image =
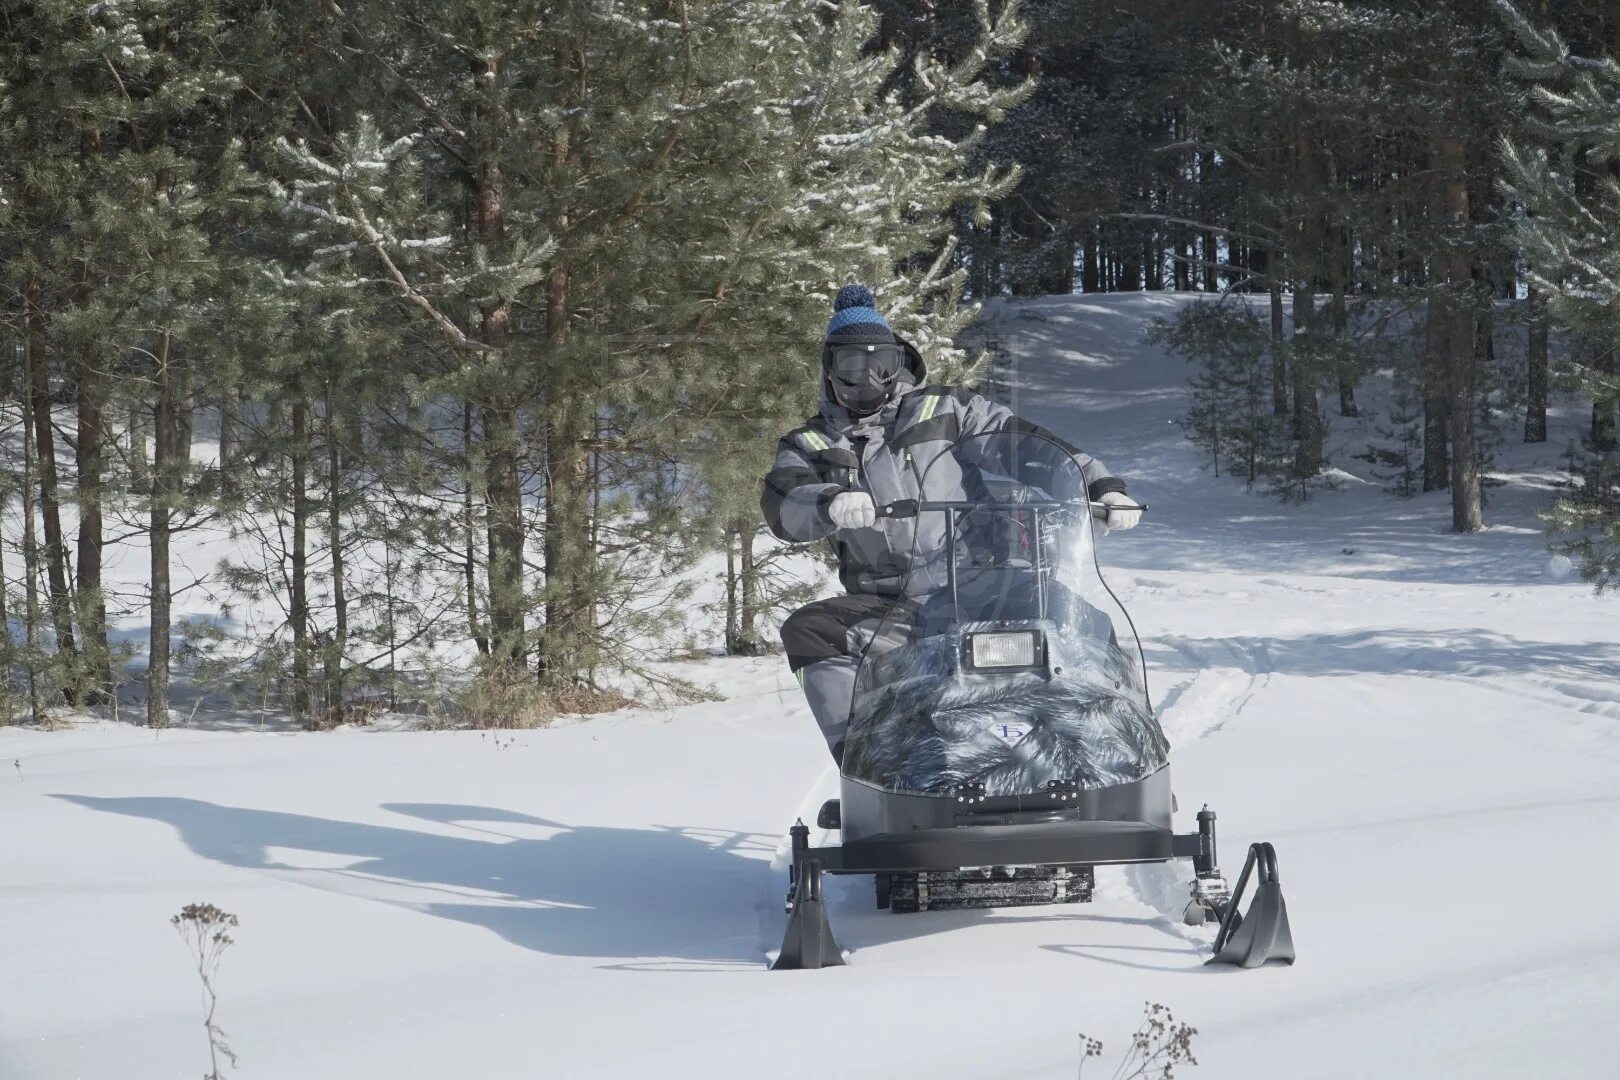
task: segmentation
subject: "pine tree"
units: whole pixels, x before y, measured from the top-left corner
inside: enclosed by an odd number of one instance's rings
[[[973,316],[957,304],[965,275],[952,268],[951,211],[1004,194],[1017,173],[963,167],[981,128],[942,140],[926,124],[934,110],[992,119],[1027,90],[984,85],[981,73],[1020,39],[1014,14],[980,8],[981,42],[961,61],[919,64],[928,99],[906,105],[885,92],[898,56],[867,51],[877,25],[870,10],[846,4],[830,15],[818,4],[494,4],[477,0],[456,7],[446,23],[391,6],[356,13],[346,29],[368,41],[387,74],[374,116],[322,146],[289,140],[282,202],[307,223],[311,259],[286,271],[286,284],[342,290],[377,282],[439,338],[410,372],[417,401],[467,401],[479,446],[466,448],[489,542],[485,568],[491,662],[510,670],[532,655],[542,686],[554,693],[594,683],[597,669],[634,667],[633,648],[675,604],[658,593],[702,546],[691,500],[714,500],[702,520],[741,521],[737,489],[701,462],[744,453],[761,473],[773,430],[808,412],[816,387],[814,346],[833,291],[854,276],[876,281],[890,318],[947,376],[966,359],[949,341]],[[532,530],[520,475],[538,475],[540,589],[524,589]],[[679,462],[707,477],[695,493]]]
[[[1228,475],[1241,476],[1248,488],[1291,470],[1286,437],[1271,409],[1269,350],[1275,346],[1267,331],[1244,304],[1199,302],[1186,308],[1174,321],[1158,320],[1149,338],[1199,366],[1188,380],[1195,402],[1182,422],[1191,440],[1211,456],[1212,471],[1218,476],[1224,458]]]
[[[1421,393],[1408,373],[1397,371],[1392,395],[1386,410],[1384,422],[1374,425],[1374,432],[1385,442],[1386,446],[1370,446],[1365,454],[1359,456],[1373,465],[1375,473],[1386,482],[1387,490],[1402,498],[1412,498],[1421,492],[1421,456],[1423,444],[1423,417]]]
[[[114,434],[106,407],[115,394],[143,401],[153,417],[162,467],[154,473],[151,674],[154,723],[166,719],[167,561],[164,551],[187,446],[193,383],[203,359],[189,336],[208,316],[207,290],[213,262],[201,220],[212,186],[233,164],[207,123],[235,86],[219,59],[230,47],[218,12],[210,4],[168,0],[118,0],[90,6],[48,2],[8,11],[0,118],[0,194],[8,208],[0,223],[6,282],[22,300],[19,316],[34,434],[48,602],[62,671],[61,691],[69,701],[107,702],[112,686],[101,569],[103,519],[109,508],[106,449]],[[76,404],[77,590],[71,578],[62,509],[70,500],[58,470],[51,420],[63,399]]]
[[[1615,412],[1620,408],[1620,378],[1607,360],[1620,340],[1620,257],[1610,239],[1620,227],[1620,189],[1613,176],[1620,159],[1620,64],[1607,57],[1573,56],[1556,30],[1534,25],[1506,0],[1496,2],[1523,50],[1512,62],[1511,71],[1527,84],[1536,109],[1525,135],[1504,140],[1501,149],[1508,193],[1523,208],[1513,221],[1513,236],[1525,255],[1526,275],[1545,300],[1551,320],[1588,342],[1587,361],[1571,358],[1563,375],[1594,400],[1594,420],[1581,487],[1546,515],[1557,548],[1578,558],[1582,576],[1601,591],[1620,583],[1620,451],[1612,437]]]

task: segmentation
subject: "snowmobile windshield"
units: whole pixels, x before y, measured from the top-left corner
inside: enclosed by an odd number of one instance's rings
[[[1164,765],[1168,747],[1151,709],[1140,647],[1128,616],[1104,580],[1098,561],[1093,511],[1082,470],[1062,447],[1036,433],[1007,431],[962,439],[928,457],[917,502],[881,507],[882,517],[913,518],[913,550],[905,593],[873,630],[860,663],[843,758],[844,775],[889,791],[909,794],[1015,796],[1099,788],[1138,780]]]

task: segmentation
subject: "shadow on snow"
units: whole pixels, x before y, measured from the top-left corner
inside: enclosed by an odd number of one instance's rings
[[[1480,629],[1411,630],[1380,628],[1293,637],[1229,637],[1205,639],[1165,636],[1149,642],[1150,663],[1167,669],[1188,658],[1221,657],[1223,648],[1257,658],[1264,673],[1307,676],[1339,676],[1364,674],[1468,676],[1531,675],[1566,678],[1610,687],[1620,684],[1620,644],[1592,641],[1580,643],[1532,641]],[[1620,691],[1613,700],[1620,704]]]
[[[312,886],[384,902],[487,929],[516,945],[548,954],[600,958],[673,958],[702,965],[758,967],[763,961],[756,907],[776,838],[706,829],[574,827],[516,812],[477,806],[405,803],[383,805],[385,810],[465,830],[468,836],[217,804],[188,798],[55,796],[90,809],[167,823],[195,854],[237,868],[281,873]],[[279,862],[272,849],[291,849],[345,861],[339,869],[310,869]],[[501,826],[558,830],[542,839],[501,832]]]
[[[381,809],[466,832],[461,835],[232,806],[179,797],[99,797],[61,794],[53,796],[85,808],[168,824],[195,854],[228,866],[277,874],[317,888],[386,903],[490,930],[514,945],[546,954],[608,960],[605,969],[644,971],[761,970],[767,938],[780,934],[780,923],[759,916],[778,904],[786,883],[769,870],[777,837],[690,827],[629,828],[570,826],[523,813],[487,807],[431,803],[389,803]],[[1197,956],[1197,945],[1180,939],[1163,919],[1111,917],[1073,908],[1039,908],[1022,911],[957,911],[898,916],[872,910],[868,877],[841,879],[834,915],[843,946],[858,949],[949,933],[993,919],[998,925],[1051,923],[1072,928],[1098,922],[1140,925],[1174,937],[1184,963]],[[335,866],[312,868],[279,861],[280,851],[308,852]],[[541,838],[505,832],[503,828],[557,830]],[[1066,953],[1071,946],[1042,945]]]

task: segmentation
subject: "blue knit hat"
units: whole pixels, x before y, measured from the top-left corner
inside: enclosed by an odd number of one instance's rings
[[[841,287],[834,301],[834,313],[827,326],[826,337],[846,342],[873,343],[891,343],[894,339],[891,326],[875,307],[875,297],[871,289],[863,285],[852,284]]]

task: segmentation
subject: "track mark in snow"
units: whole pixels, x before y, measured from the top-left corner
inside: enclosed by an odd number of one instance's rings
[[[1253,583],[1259,586],[1294,594],[1340,598],[1344,595],[1344,589],[1318,587],[1275,577],[1259,578]]]
[[[1599,705],[1613,705],[1620,706],[1620,690],[1590,682],[1579,682],[1561,679],[1537,678],[1537,682],[1555,693]],[[1606,715],[1620,716],[1620,710],[1598,709]]]
[[[1529,675],[1520,677],[1534,684],[1537,689],[1529,690],[1521,686],[1510,687],[1498,685],[1502,690],[1514,693],[1526,700],[1565,710],[1593,715],[1620,721],[1620,692],[1593,679],[1576,680],[1571,678]]]
[[[1127,887],[1135,900],[1156,912],[1165,929],[1201,949],[1211,945],[1216,927],[1208,924],[1197,927],[1187,926],[1182,919],[1190,897],[1190,879],[1187,869],[1188,864],[1180,859],[1165,863],[1130,864],[1119,868],[1123,884]],[[1099,888],[1103,868],[1099,868]]]
[[[1161,728],[1173,747],[1194,741],[1217,731],[1242,710],[1262,681],[1260,677],[1237,668],[1212,668],[1201,671],[1190,681],[1173,689],[1161,707],[1159,715]]]
[[[1173,640],[1166,642],[1200,668],[1190,681],[1179,685],[1168,693],[1159,711],[1160,724],[1173,749],[1217,732],[1244,709],[1255,693],[1267,683],[1273,663],[1265,646],[1222,642],[1219,649],[1192,646],[1189,642]],[[1138,902],[1156,912],[1168,931],[1200,947],[1208,945],[1214,936],[1212,927],[1187,927],[1181,919],[1190,896],[1184,863],[1175,859],[1167,863],[1134,864],[1118,868],[1117,882]],[[1241,666],[1207,666],[1216,660],[1237,661]],[[1102,891],[1105,868],[1099,868],[1098,888]]]
[[[1197,641],[1181,638],[1163,638],[1160,642],[1186,658],[1196,673],[1189,682],[1178,685],[1167,694],[1159,710],[1160,723],[1172,747],[1199,739],[1219,730],[1240,713],[1257,691],[1266,685],[1275,668],[1269,649],[1264,641]]]

